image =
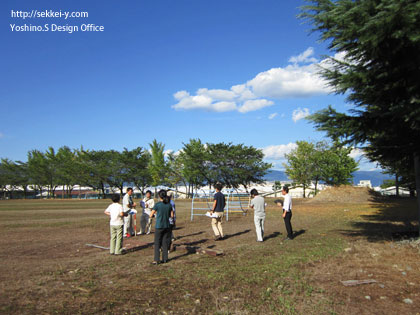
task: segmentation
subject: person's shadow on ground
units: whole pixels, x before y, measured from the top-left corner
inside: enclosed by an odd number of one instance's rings
[[[293,233],[293,238],[295,238],[305,233],[307,231],[304,229],[302,229],[298,231]]]
[[[199,232],[186,235],[183,235],[176,237],[176,241],[177,240],[188,237],[193,236],[199,235],[205,233],[202,231]]]
[[[150,243],[143,244],[139,246],[134,247],[126,249],[124,252],[126,254],[133,252],[134,252],[148,248],[153,246],[154,244],[154,242],[150,242]]]
[[[244,234],[245,234],[251,231],[250,229],[246,229],[248,230],[241,231],[234,234],[226,235],[225,234],[224,239],[227,239],[237,236]]]
[[[274,238],[282,234],[281,232],[273,232],[272,234],[268,235],[263,238],[265,242],[266,241],[270,239],[273,238]]]

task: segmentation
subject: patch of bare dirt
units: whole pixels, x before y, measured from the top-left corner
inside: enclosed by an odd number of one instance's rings
[[[316,196],[308,201],[310,203],[322,203],[326,202],[347,203],[365,203],[372,202],[380,198],[380,195],[371,189],[364,187],[357,187],[344,185],[342,186],[334,187],[330,187],[324,190],[319,192]]]
[[[308,264],[307,273],[311,277],[311,282],[322,288],[327,296],[334,297],[334,309],[340,314],[420,314],[420,264],[418,250],[408,247],[393,247],[391,242],[379,243],[368,243],[362,239],[351,244],[344,250],[343,254],[320,263]],[[351,286],[345,286],[340,282],[348,280],[376,280],[374,283]]]

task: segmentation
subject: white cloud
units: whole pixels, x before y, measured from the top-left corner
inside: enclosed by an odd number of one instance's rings
[[[165,157],[174,152],[174,150],[170,149],[166,149],[168,150],[164,150],[164,152],[163,152]]]
[[[297,109],[295,109],[292,114],[292,118],[295,123],[300,120],[305,118],[306,117],[310,115],[309,109],[307,108],[302,108],[304,109],[299,108]]]
[[[266,100],[267,99],[258,99],[254,100],[249,100],[245,101],[241,107],[238,108],[239,112],[244,113],[257,110],[262,108],[270,106],[274,104],[274,102]]]
[[[237,109],[237,106],[235,102],[220,101],[222,102],[217,102],[212,104],[213,109],[217,112],[221,112],[232,111]]]
[[[254,99],[258,97],[245,85],[247,84],[239,84],[241,85],[236,85],[231,87],[231,90],[238,95],[238,100],[241,101],[249,99]]]
[[[349,156],[356,160],[357,163],[358,161],[358,167],[360,171],[381,171],[383,170],[380,165],[376,162],[373,162],[368,159],[365,155],[365,151],[362,149],[353,147],[351,152],[350,152]]]
[[[356,148],[352,148],[352,150],[349,155],[351,157],[354,159],[358,159],[359,158],[364,157],[364,151],[362,149]]]
[[[202,95],[207,96],[213,99],[216,99],[222,101],[233,101],[236,96],[234,92],[228,90],[218,89],[213,89],[209,90],[205,88],[202,88],[197,90],[197,95]]]
[[[253,79],[247,82],[247,86],[252,90],[254,94],[260,97],[274,98],[279,99],[286,98],[307,97],[319,94],[325,94],[331,92],[325,81],[318,74],[319,69],[317,64],[311,64],[302,66],[298,65],[289,65],[283,68],[274,68],[260,73]]]
[[[319,74],[320,65],[328,67],[328,61],[325,59],[319,62],[314,56],[314,49],[310,47],[300,54],[289,59],[290,64],[284,67],[273,68],[259,73],[253,78],[244,83],[231,86],[230,89],[213,89],[201,88],[193,95],[186,91],[179,91],[174,94],[174,97],[178,102],[171,107],[177,110],[196,110],[198,109],[217,112],[236,111],[244,113],[261,109],[274,104],[270,99],[278,99],[302,97],[307,97],[320,94],[325,94],[329,93],[333,90],[327,86],[326,82]],[[337,59],[344,57],[336,54]]]
[[[173,95],[175,99],[179,100],[183,100],[182,99],[189,96],[189,93],[187,91],[183,90],[181,91],[176,92],[174,95]]]
[[[186,91],[180,91],[174,94],[174,96],[179,102],[172,107],[177,110],[181,109],[185,110],[200,109],[211,111],[222,112],[231,111],[236,109],[236,104],[233,102],[222,101],[218,102],[213,102],[213,98],[206,93],[203,93],[202,89],[200,89],[202,94],[199,94],[192,96]]]
[[[183,150],[179,150],[175,151],[171,149],[166,149],[168,150],[164,150],[164,156],[166,157],[171,154],[175,155],[173,156],[178,156],[182,151]]]
[[[269,146],[262,149],[266,159],[272,159],[276,160],[283,159],[285,154],[287,154],[297,147],[296,143],[287,143],[289,144],[273,145]]]
[[[277,116],[278,116],[278,115],[277,111],[276,113],[273,113],[268,116],[268,119],[272,120],[273,119]]]
[[[294,63],[315,63],[318,61],[314,56],[313,58],[314,50],[312,47],[309,47],[302,53],[296,56],[294,56],[290,57],[289,62]]]

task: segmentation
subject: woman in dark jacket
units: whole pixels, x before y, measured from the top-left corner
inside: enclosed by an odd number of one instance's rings
[[[174,214],[170,200],[165,190],[160,190],[158,194],[160,201],[153,208],[151,212],[150,217],[156,216],[155,232],[154,237],[154,260],[152,264],[156,265],[160,263],[166,263],[168,260],[168,240],[171,236],[171,234],[169,218],[173,218]],[[160,259],[160,251],[162,248],[162,262]]]

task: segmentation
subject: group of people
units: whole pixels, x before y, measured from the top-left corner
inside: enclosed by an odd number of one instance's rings
[[[128,213],[124,218],[123,238],[127,238],[140,234],[150,234],[152,226],[153,218],[151,217],[151,213],[155,203],[150,190],[146,191],[145,196],[141,203],[142,212],[140,218],[140,231],[138,232],[135,230],[136,226],[136,217],[134,211],[137,205],[132,198],[133,190],[131,187],[127,189],[125,196],[124,194],[122,205],[124,212]],[[168,195],[171,200],[172,192],[169,192]]]
[[[158,192],[159,202],[155,203],[152,197],[152,192],[150,190],[146,192],[145,197],[141,202],[142,213],[140,219],[140,229],[139,234],[150,234],[153,221],[155,217],[154,250],[154,265],[167,262],[169,249],[174,238],[173,232],[176,222],[176,212],[175,203],[172,199],[173,193],[172,191],[161,190]],[[110,218],[110,231],[111,235],[110,244],[110,253],[113,255],[122,255],[122,251],[123,237],[130,237],[138,234],[133,227],[133,220],[137,218],[132,214],[135,214],[136,203],[132,200],[133,188],[128,187],[121,206],[120,202],[120,196],[115,194],[112,198],[113,203],[104,211]],[[216,184],[213,204],[210,212],[212,228],[215,236],[215,241],[222,241],[225,237],[223,231],[222,222],[226,200],[222,191],[222,184]],[[266,213],[265,209],[267,205],[263,196],[260,195],[256,189],[252,189],[250,193],[251,200],[249,205],[254,211],[254,221],[256,232],[257,242],[264,242],[264,226]],[[284,220],[287,233],[285,240],[293,240],[293,231],[291,223],[292,213],[292,199],[288,192],[288,186],[282,188],[283,201],[279,199],[275,200],[275,204],[283,209],[282,216]],[[162,252],[162,260],[160,256]]]
[[[176,222],[176,210],[174,201],[172,199],[173,194],[171,191],[159,190],[158,195],[160,201],[155,204],[151,191],[147,191],[145,197],[141,202],[142,212],[140,219],[140,229],[139,234],[150,234],[154,217],[155,219],[154,248],[154,259],[153,264],[166,263],[168,260],[168,255],[169,249],[174,238],[173,232]],[[133,220],[137,219],[134,217],[136,205],[132,198],[133,188],[127,188],[127,191],[123,198],[122,206],[120,203],[120,195],[113,195],[111,199],[113,203],[103,212],[110,217],[110,255],[123,255],[123,237],[127,238],[138,234],[133,228]],[[160,260],[160,254],[162,251],[162,260]]]
[[[223,187],[219,184],[215,185],[216,192],[214,196],[214,200],[212,208],[210,212],[212,219],[212,226],[216,242],[224,239],[222,224],[222,220],[224,212],[225,204],[226,204],[225,197],[221,191]],[[254,209],[254,221],[257,238],[257,242],[263,242],[264,232],[264,226],[266,213],[265,211],[266,205],[264,197],[261,196],[256,189],[252,189],[250,193],[251,199],[249,206],[250,208]],[[282,216],[284,218],[287,234],[286,240],[293,240],[293,231],[291,223],[292,213],[292,200],[287,186],[282,187],[282,194],[285,200],[278,199],[274,201],[276,205],[282,208],[283,211]]]

